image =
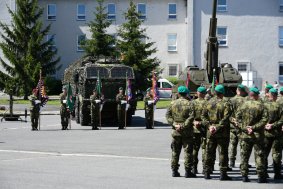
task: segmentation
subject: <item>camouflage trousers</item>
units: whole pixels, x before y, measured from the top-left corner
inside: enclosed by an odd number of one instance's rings
[[[254,148],[254,152],[256,167],[257,173],[259,177],[265,177],[266,169],[265,165],[264,146],[263,140],[251,138],[247,138],[245,139],[241,139],[240,146],[241,144],[241,162],[240,167],[242,176],[248,176],[249,169],[248,168],[249,159],[253,148]]]
[[[202,148],[202,163],[204,168],[205,166],[205,154],[206,144],[206,140],[201,133],[194,133],[193,142],[193,165],[196,169],[199,161],[198,158],[198,154],[201,146]]]
[[[172,151],[171,168],[173,170],[178,170],[179,166],[179,162],[180,154],[183,146],[184,152],[184,166],[186,171],[191,171],[192,169],[193,162],[192,158],[193,148],[193,139],[187,136],[173,136],[171,146]]]
[[[118,127],[120,128],[124,128],[125,126],[125,113],[126,113],[125,109],[117,109],[117,117],[118,121],[117,119],[118,123]]]
[[[62,108],[60,109],[60,113],[61,121],[62,129],[66,129],[68,127],[70,115],[69,110],[68,112],[66,108]]]
[[[219,157],[219,161],[220,171],[221,173],[225,173],[227,172],[228,164],[228,154],[229,138],[216,138],[212,137],[207,139],[206,152],[206,153],[205,171],[209,174],[212,170],[215,162],[216,151],[217,146],[218,147]]]
[[[31,109],[30,114],[30,116],[32,129],[37,129],[38,125],[39,116],[39,112],[37,111],[32,111]]]
[[[280,174],[281,168],[282,151],[281,140],[280,142],[280,137],[265,137],[264,141],[265,155],[266,170],[268,166],[268,157],[272,149],[272,156],[274,167],[274,172],[278,174],[279,172]]]
[[[153,109],[148,109],[150,108],[146,109],[145,110],[145,123],[146,121],[145,125],[146,123],[146,128],[152,128],[153,124]]]
[[[229,157],[230,159],[235,161],[236,159],[237,152],[237,148],[239,141],[239,136],[237,132],[235,131],[231,131],[230,134],[229,150]]]

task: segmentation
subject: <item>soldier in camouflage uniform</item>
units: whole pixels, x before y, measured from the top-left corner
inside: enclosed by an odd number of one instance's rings
[[[207,141],[206,152],[205,175],[205,179],[211,179],[210,174],[212,170],[214,162],[213,154],[215,154],[217,146],[219,147],[219,154],[220,176],[220,180],[231,180],[231,177],[227,176],[228,160],[229,133],[229,118],[231,114],[231,106],[229,101],[223,99],[225,91],[223,85],[217,85],[215,88],[215,97],[209,100],[203,110],[201,118],[203,122],[207,129]]]
[[[37,98],[37,94],[38,90],[37,89],[33,89],[32,93],[34,93],[29,97],[30,103],[31,101],[30,113],[30,117],[31,121],[32,131],[37,130],[38,130],[39,110],[40,112],[40,103],[38,99]]]
[[[171,142],[172,156],[171,162],[172,176],[175,177],[179,177],[180,173],[178,172],[179,166],[179,157],[181,152],[182,146],[184,149],[184,154],[185,178],[193,177],[197,176],[191,172],[193,163],[192,159],[193,145],[193,131],[194,109],[193,105],[190,101],[186,100],[186,97],[189,92],[185,86],[178,86],[178,99],[171,102],[166,114],[166,118],[168,122],[172,127],[172,144]]]
[[[269,84],[268,83],[265,87],[265,92],[264,96],[262,100],[264,101],[268,101],[269,97],[269,90],[273,88],[273,86]]]
[[[204,100],[206,93],[206,88],[201,86],[197,90],[197,96],[198,98],[193,101],[193,104],[195,108],[195,116],[193,124],[194,124],[194,129],[193,148],[193,173],[196,174],[198,173],[197,167],[198,163],[198,153],[201,146],[202,146],[202,157],[203,171],[205,168],[205,157],[206,137],[206,129],[203,124],[201,118],[202,111],[205,106],[206,102],[205,98]]]
[[[246,94],[245,87],[244,85],[240,84],[237,88],[236,94],[237,95],[230,99],[230,100],[232,107],[232,114],[230,118],[230,136],[229,151],[230,167],[235,167],[235,163],[237,152],[237,146],[239,141],[239,137],[240,133],[239,134],[239,129],[237,126],[237,122],[235,116],[236,118],[236,113],[240,106],[244,103]]]
[[[250,100],[244,102],[237,112],[236,116],[236,120],[241,131],[241,138],[240,142],[241,148],[241,163],[240,167],[242,176],[243,178],[243,182],[249,182],[248,174],[249,170],[248,167],[248,163],[253,147],[255,152],[255,156],[256,168],[258,176],[258,182],[263,183],[267,182],[266,177],[266,171],[264,151],[264,127],[268,120],[268,113],[263,103],[259,98],[259,90],[256,88],[250,88],[249,97],[250,95]]]
[[[283,87],[281,87],[280,90],[280,95],[277,100],[277,104],[278,103],[280,107],[283,107]],[[280,154],[281,152],[281,156],[282,158],[283,143],[283,126],[282,124],[281,133],[281,140],[280,138],[281,144],[281,149]],[[282,159],[281,162],[282,164]]]
[[[95,90],[94,88],[93,93],[90,97],[91,105],[91,120],[92,130],[99,130],[98,126],[100,117],[100,106],[101,100],[98,94],[97,93],[96,88]]]
[[[210,100],[213,96],[213,95],[211,91],[211,87],[209,87],[206,92],[208,93],[205,95],[205,99],[206,101]]]
[[[144,100],[144,104],[145,114],[146,129],[153,129],[153,118],[154,106],[154,102],[153,95],[151,93],[151,89],[149,89],[151,88],[147,89],[147,91],[146,95],[143,100]]]
[[[121,86],[119,89],[119,93],[116,95],[117,109],[118,126],[118,129],[124,129],[125,127],[125,116],[126,110],[125,112],[126,106],[126,104],[124,103],[122,103],[122,101],[126,101],[126,96],[124,94],[123,89]]]
[[[66,99],[67,101],[67,88],[65,85],[63,88],[63,93],[60,94],[60,103],[61,101],[60,114],[61,120],[62,130],[67,130],[69,117],[70,117],[70,113],[68,109],[67,108]]]
[[[265,102],[265,106],[268,112],[269,117],[268,118],[268,122],[265,126],[265,133],[264,131],[265,136],[264,140],[265,148],[265,152],[266,170],[268,165],[267,159],[272,148],[272,151],[273,165],[275,176],[274,174],[274,179],[282,179],[283,177],[281,174],[281,169],[282,149],[280,141],[280,140],[282,136],[283,114],[283,110],[276,101],[278,93],[276,89],[274,88],[273,88],[269,90],[269,98],[267,102]]]

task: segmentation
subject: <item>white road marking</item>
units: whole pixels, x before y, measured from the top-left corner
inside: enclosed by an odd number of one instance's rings
[[[30,126],[25,126],[23,127],[17,127],[15,128],[11,127],[13,128],[9,127],[3,128],[0,130],[13,130],[24,129],[28,129],[26,128],[30,129],[32,127]],[[60,124],[54,124],[52,125],[41,125],[42,128],[47,127],[59,127],[62,125]]]

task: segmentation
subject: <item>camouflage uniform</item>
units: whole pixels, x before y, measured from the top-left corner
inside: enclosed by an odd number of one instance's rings
[[[202,124],[198,127],[194,126],[193,148],[193,172],[195,173],[197,172],[198,158],[198,153],[201,146],[202,146],[202,157],[203,171],[205,168],[205,157],[206,139],[206,129],[204,125]],[[195,116],[194,121],[202,121],[201,118],[202,111],[207,101],[205,99],[199,98],[193,101],[193,102],[195,110]]]
[[[239,95],[237,95],[230,99],[230,100],[232,107],[232,114],[230,118],[230,135],[229,152],[230,166],[234,167],[237,153],[237,146],[239,142],[239,137],[240,133],[239,129],[236,125],[237,123],[235,117],[236,117],[236,113],[240,106],[244,103],[245,99],[246,98]]]
[[[62,130],[66,130],[68,126],[68,121],[70,117],[70,113],[68,109],[67,108],[67,104],[62,101],[66,100],[67,94],[61,93],[60,96],[60,100],[61,104],[60,111],[61,120]]]
[[[120,94],[120,93],[116,95],[117,108],[117,112],[118,124],[119,129],[123,129],[125,126],[125,115],[126,111],[125,113],[126,104],[121,104],[122,99],[123,100],[126,100],[126,96],[122,94]]]
[[[97,95],[92,95],[90,96],[91,106],[91,122],[92,128],[93,130],[97,130],[98,128],[99,121],[100,115],[100,103],[96,103],[96,100],[100,100],[99,96]]]
[[[282,95],[279,97],[278,98],[276,102],[278,103],[280,107],[283,107],[283,95]],[[281,151],[280,149],[281,157],[282,157],[283,143],[283,132],[281,127],[281,137],[280,141],[281,145]],[[282,159],[281,162],[282,164]]]
[[[264,127],[267,122],[268,117],[268,113],[263,104],[261,100],[250,99],[243,104],[239,109],[236,115],[236,120],[238,121],[241,132],[240,138],[241,138],[240,142],[241,148],[241,163],[240,167],[241,169],[241,173],[243,177],[247,177],[249,169],[248,168],[248,163],[253,147],[254,147],[255,158],[257,173],[260,178],[265,178],[266,168],[265,170],[264,149],[264,145],[263,141],[264,137]],[[252,134],[247,134],[247,126],[251,126],[253,130]]]
[[[169,124],[172,125],[172,141],[171,145],[172,153],[171,168],[173,172],[178,170],[179,166],[179,157],[181,152],[182,146],[184,149],[184,162],[186,173],[191,171],[193,163],[192,159],[193,145],[193,128],[194,112],[194,108],[191,102],[187,100],[183,97],[180,97],[176,100],[172,101],[168,109],[166,114],[166,118]],[[183,127],[182,128],[179,132],[175,129],[175,125],[180,125]]]
[[[270,100],[265,103],[265,106],[268,112],[268,123],[273,125],[271,130],[267,130],[265,129],[264,133],[265,137],[264,140],[266,168],[267,168],[268,163],[267,162],[268,157],[271,150],[272,148],[272,153],[274,172],[276,176],[282,175],[281,174],[281,166],[282,152],[282,148],[280,143],[281,141],[280,140],[282,137],[283,114],[283,110],[282,107],[280,108],[279,104],[273,101]]]
[[[146,128],[148,129],[152,129],[153,127],[152,128],[153,124],[153,119],[154,107],[154,103],[150,104],[148,104],[148,100],[149,101],[153,100],[153,96],[150,94],[151,95],[146,95],[143,100],[144,100],[145,117],[146,124]]]
[[[229,117],[231,114],[231,106],[229,101],[220,98],[216,96],[210,99],[207,103],[205,107],[202,112],[202,116],[201,117],[207,129],[207,137],[206,156],[205,171],[206,175],[211,173],[213,168],[214,162],[215,160],[213,154],[215,154],[217,146],[219,147],[219,162],[221,175],[225,175],[226,178],[228,163],[228,157],[229,135]],[[209,126],[216,126],[216,133],[212,134],[209,130]],[[210,178],[210,176],[207,177]]]
[[[40,108],[40,103],[36,103],[37,97],[33,94],[29,97],[31,104],[30,111],[30,115],[32,130],[39,130],[37,129],[38,125],[39,114]]]

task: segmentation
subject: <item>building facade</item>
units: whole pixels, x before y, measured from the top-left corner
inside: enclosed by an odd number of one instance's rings
[[[219,63],[230,63],[239,70],[242,75],[244,80],[244,84],[250,85],[257,85],[260,89],[267,80],[270,84],[277,80],[283,85],[283,0],[218,0],[217,11],[218,25],[217,32],[220,44],[219,53]],[[145,27],[150,41],[155,42],[155,46],[158,50],[155,55],[161,62],[160,66],[163,70],[162,77],[178,77],[181,71],[187,66],[192,65],[196,65],[203,68],[204,54],[206,50],[206,40],[208,36],[209,25],[212,9],[212,0],[133,0],[144,21],[141,27]],[[45,25],[52,24],[50,34],[46,37],[46,41],[52,37],[54,48],[58,48],[58,54],[61,58],[62,68],[56,74],[56,78],[62,78],[65,69],[68,65],[77,60],[85,54],[79,44],[80,41],[91,36],[88,26],[89,22],[94,19],[93,13],[97,5],[96,1],[88,0],[39,0],[39,5],[44,8],[44,12],[42,20]],[[106,0],[104,2],[108,16],[112,23],[108,30],[109,34],[116,36],[117,30],[121,24],[125,22],[124,15],[129,5],[129,0]],[[15,9],[15,0],[2,0],[0,4],[1,21],[9,22],[10,18],[5,4]]]

